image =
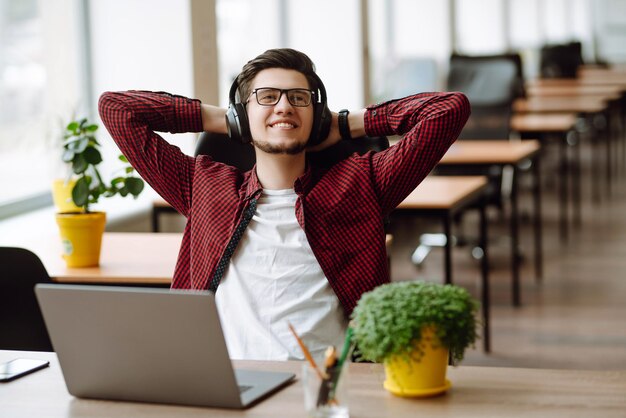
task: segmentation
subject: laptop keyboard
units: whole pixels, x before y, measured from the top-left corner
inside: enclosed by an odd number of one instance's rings
[[[238,387],[239,389],[240,394],[243,393],[248,390],[252,388],[252,386],[239,385]]]

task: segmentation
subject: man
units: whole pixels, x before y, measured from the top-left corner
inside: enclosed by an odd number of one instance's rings
[[[383,219],[416,187],[431,170],[459,134],[469,115],[469,102],[461,93],[425,93],[341,114],[343,137],[405,135],[401,142],[382,152],[351,157],[324,171],[306,162],[307,145],[321,150],[340,141],[339,116],[325,109],[325,92],[308,56],[292,49],[269,50],[247,63],[235,82],[241,103],[231,103],[226,123],[227,110],[170,94],[133,91],[103,94],[99,103],[100,117],[125,156],[148,183],[179,212],[188,218],[172,285],[181,289],[214,290],[229,352],[232,358],[281,360],[303,357],[286,324],[292,322],[315,357],[331,345],[341,345],[348,317],[362,293],[389,281]],[[232,136],[250,137],[256,153],[256,167],[245,173],[212,160],[209,156],[189,157],[157,135],[154,131],[227,133],[230,129]]]

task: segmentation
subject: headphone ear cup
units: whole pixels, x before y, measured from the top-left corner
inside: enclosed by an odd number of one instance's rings
[[[332,113],[325,103],[323,107],[320,123],[319,134],[319,143],[323,142],[327,138],[329,134],[332,122]]]
[[[240,137],[240,141],[244,143],[249,143],[252,141],[249,123],[247,115],[247,111],[244,103],[236,103],[235,106],[237,112]]]
[[[241,141],[241,135],[239,125],[237,112],[234,105],[231,104],[227,110],[226,115],[225,115],[228,133],[229,138],[237,141]]]
[[[231,103],[226,113],[226,119],[229,137],[233,140],[236,140],[245,143],[251,142],[251,137],[247,115],[247,113],[244,105],[240,103]]]
[[[314,146],[324,141],[329,135],[332,119],[332,114],[326,103],[317,103],[315,106],[315,110],[313,124],[308,143],[309,146]]]

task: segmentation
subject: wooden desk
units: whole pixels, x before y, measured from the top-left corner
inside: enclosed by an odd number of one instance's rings
[[[525,159],[533,160],[533,191],[534,209],[535,267],[536,279],[540,280],[543,274],[541,227],[541,202],[539,158],[540,145],[538,140],[513,141],[505,140],[458,140],[451,147],[438,164],[442,166],[446,166],[458,169],[469,166],[487,167],[495,165],[503,167],[508,166],[513,168],[513,181],[510,198],[511,206],[510,226],[511,242],[512,296],[514,306],[521,306],[520,279],[519,275],[520,265],[520,257],[518,253],[519,245],[519,220],[517,190],[518,164]]]
[[[582,69],[579,73],[577,79],[578,79],[585,83],[600,85],[613,84],[626,85],[626,72],[624,71],[612,69],[598,69]]]
[[[547,114],[541,113],[530,113],[514,114],[511,119],[511,130],[519,132],[555,132],[559,133],[566,132],[574,128],[577,120],[576,112],[565,112],[563,113],[551,113]]]
[[[593,416],[606,418],[623,417],[626,410],[626,371],[583,371],[485,367],[448,367],[448,376],[453,386],[445,395],[426,399],[407,399],[393,396],[382,388],[384,376],[381,364],[350,364],[349,406],[351,418],[473,417],[480,418],[509,417],[587,418]],[[262,418],[288,417],[292,418],[305,417],[302,388],[299,380],[249,409],[243,411],[155,404],[91,400],[74,398],[67,391],[55,353],[0,351],[0,362],[20,357],[50,360],[50,367],[12,382],[0,384],[0,402],[3,417],[83,418],[124,416],[137,418],[160,417],[232,417],[240,416]],[[237,362],[236,366],[265,370],[295,372],[299,378],[301,371],[301,362]]]
[[[475,204],[483,199],[488,180],[483,176],[429,176],[397,207],[396,214],[407,214],[411,216],[434,217],[442,219],[446,243],[444,249],[444,275],[446,283],[452,283],[452,233],[451,229],[452,219],[455,214],[469,206]],[[487,237],[487,228],[484,204],[480,204],[480,245],[484,252],[481,265],[481,295],[483,318],[483,343],[485,352],[490,352],[490,325],[489,314],[490,302],[489,291]]]
[[[613,96],[618,97],[622,94],[623,88],[618,85],[589,85],[581,84],[549,85],[531,85],[527,87],[526,92],[529,97],[545,97],[558,96],[579,97],[599,95],[602,96]]]
[[[622,76],[609,76],[607,77],[587,76],[576,78],[559,78],[549,79],[541,78],[529,80],[526,82],[526,86],[530,87],[541,86],[602,86],[611,85],[620,87],[622,91],[626,90],[626,79]]]
[[[568,207],[569,199],[569,180],[571,172],[574,181],[572,194],[573,198],[574,220],[578,226],[581,222],[581,200],[580,163],[580,146],[579,141],[572,144],[568,143],[567,138],[568,133],[574,130],[578,118],[575,113],[522,113],[514,114],[511,120],[511,129],[519,133],[524,137],[539,137],[543,143],[553,139],[558,140],[559,154],[559,227],[561,241],[566,242],[569,235]],[[567,151],[567,147],[574,147],[574,161],[570,162]]]
[[[567,112],[571,112],[589,114],[601,112],[608,108],[608,101],[618,99],[620,96],[602,95],[590,95],[584,97],[576,96],[572,97],[564,96],[538,96],[516,99],[513,104],[513,110],[518,113],[527,112],[538,112],[543,113],[554,112],[558,113]]]
[[[157,285],[170,286],[183,234],[175,233],[117,233],[105,232],[102,245],[100,266],[87,268],[68,268],[61,257],[62,251],[60,240],[58,236],[39,237],[38,239],[28,238],[5,244],[26,248],[34,252],[40,257],[53,281],[64,283],[108,284],[141,285]]]

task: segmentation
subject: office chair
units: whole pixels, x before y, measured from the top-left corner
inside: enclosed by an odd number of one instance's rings
[[[252,169],[256,161],[253,145],[231,140],[227,135],[205,132],[200,135],[195,151],[195,156],[204,155],[210,155],[216,161],[233,166],[244,172]],[[389,140],[385,137],[363,137],[347,141],[342,140],[330,147],[317,152],[307,152],[307,161],[321,168],[328,168],[355,153],[362,155],[369,151],[379,152],[389,147]]]
[[[525,96],[522,61],[520,54],[506,54],[479,56],[470,56],[455,54],[451,55],[448,79],[448,91],[461,91],[467,95],[472,107],[471,115],[459,136],[459,140],[486,139],[508,139],[510,135],[510,123],[513,101],[517,98]],[[432,171],[438,175],[485,175],[488,179],[486,194],[486,204],[497,208],[502,214],[504,199],[511,188],[513,170],[504,170],[499,166],[447,166],[439,165]],[[432,248],[445,245],[445,236],[441,234],[423,234],[420,238],[420,244],[412,256],[412,262],[419,267]],[[482,254],[478,247],[471,252],[477,258]],[[460,224],[462,213],[455,218],[455,223]]]
[[[577,78],[578,67],[583,64],[582,51],[582,44],[579,42],[570,42],[572,43],[557,45],[544,45],[540,51],[540,73],[542,78]]]
[[[0,294],[2,298],[0,305],[0,349],[9,350],[40,351],[53,351],[46,327],[34,292],[34,286],[38,283],[50,283],[51,281],[39,257],[27,249],[10,247],[0,247],[0,265],[2,269],[0,276]]]
[[[256,161],[254,147],[250,144],[232,140],[225,134],[219,134],[207,132],[203,132],[198,139],[194,153],[194,156],[207,155],[211,156],[213,160],[222,163],[233,166],[244,172],[248,171],[253,168]]]
[[[251,170],[256,162],[254,149],[252,145],[232,140],[225,134],[203,132],[198,139],[193,156],[210,155],[214,161],[233,166],[243,172]],[[326,149],[316,152],[306,152],[307,160],[312,164],[322,168],[328,168],[355,153],[362,155],[369,151],[379,152],[389,147],[389,140],[385,137],[364,137],[347,141],[340,141],[336,144]],[[175,209],[168,205],[162,206],[153,205],[152,222],[154,232],[158,232],[158,215],[165,212],[176,213]]]

